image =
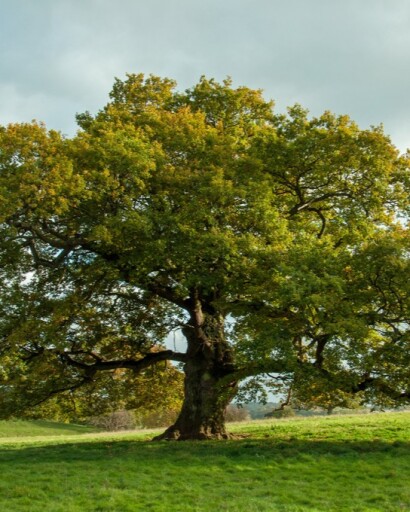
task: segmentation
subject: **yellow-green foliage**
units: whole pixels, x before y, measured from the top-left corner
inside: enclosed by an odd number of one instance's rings
[[[232,393],[237,380],[266,372],[287,379],[303,401],[314,399],[320,406],[336,395],[348,401],[352,394],[367,402],[394,403],[409,400],[410,238],[407,225],[409,206],[409,159],[399,153],[381,128],[360,129],[349,117],[326,112],[313,118],[300,106],[291,107],[286,115],[277,115],[260,91],[203,78],[191,89],[179,93],[173,80],[129,74],[125,81],[116,80],[108,104],[95,115],[78,115],[79,132],[70,139],[37,123],[15,124],[0,129],[0,356],[1,414],[23,410],[63,391],[69,398],[79,387],[97,398],[99,384],[102,398],[123,369],[142,373],[141,379],[121,374],[132,389],[131,399],[147,398],[147,388],[166,400],[175,398],[147,383],[148,367],[169,359],[183,363],[213,352],[211,364],[222,395]],[[186,356],[165,348],[168,334],[181,327],[197,336]],[[206,321],[220,330],[207,333]],[[159,367],[165,380],[172,370]],[[96,376],[103,369],[107,377]]]

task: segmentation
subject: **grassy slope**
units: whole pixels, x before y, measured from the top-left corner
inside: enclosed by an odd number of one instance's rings
[[[249,433],[249,437],[235,441],[219,442],[150,443],[141,434],[99,435],[64,438],[0,442],[0,510],[11,512],[132,512],[136,511],[171,512],[210,511],[215,512],[312,511],[391,511],[410,510],[410,413],[398,413],[349,417],[317,418],[250,423],[233,427],[238,433]]]
[[[13,421],[0,421],[0,443],[5,438],[37,437],[38,436],[61,436],[72,435],[95,432],[95,429],[78,425],[67,424],[40,420],[33,421],[19,420]]]

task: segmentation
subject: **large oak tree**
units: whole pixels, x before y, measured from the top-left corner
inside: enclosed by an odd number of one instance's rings
[[[78,116],[79,132],[70,139],[37,123],[10,125],[0,130],[1,313],[0,324],[0,368],[3,396],[13,397],[14,406],[23,408],[55,395],[88,386],[101,376],[124,370],[145,379],[153,367],[160,367],[166,386],[167,360],[183,365],[185,398],[179,418],[161,437],[176,439],[226,438],[223,412],[244,378],[268,373],[278,378],[290,379],[301,394],[335,393],[360,396],[364,402],[383,398],[398,404],[409,400],[409,315],[408,158],[401,156],[379,127],[362,130],[346,116],[335,116],[327,112],[313,119],[299,105],[278,116],[259,91],[203,78],[192,89],[178,93],[172,80],[130,74],[125,81],[116,80],[107,105],[95,115],[87,113]],[[165,340],[170,331],[180,329],[188,346],[184,353],[166,347]]]

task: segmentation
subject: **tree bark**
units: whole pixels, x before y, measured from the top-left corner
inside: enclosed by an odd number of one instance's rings
[[[197,304],[191,315],[191,321],[183,330],[188,343],[186,362],[184,366],[185,378],[184,388],[185,394],[183,405],[175,424],[153,440],[191,440],[226,439],[230,437],[226,430],[224,416],[226,407],[235,395],[237,390],[237,382],[233,377],[234,367],[231,349],[225,339],[224,334],[224,320],[222,316],[217,314],[203,314],[201,305]]]

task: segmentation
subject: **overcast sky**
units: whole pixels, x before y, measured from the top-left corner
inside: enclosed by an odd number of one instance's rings
[[[69,135],[75,134],[75,113],[89,110],[93,113],[105,104],[115,76],[123,79],[126,73],[151,73],[176,79],[181,90],[191,86],[203,75],[221,80],[229,74],[236,84],[263,89],[266,98],[275,100],[279,112],[298,101],[315,115],[327,110],[349,115],[363,127],[382,123],[395,144],[403,151],[410,146],[410,0],[0,0],[0,124],[36,119]]]

